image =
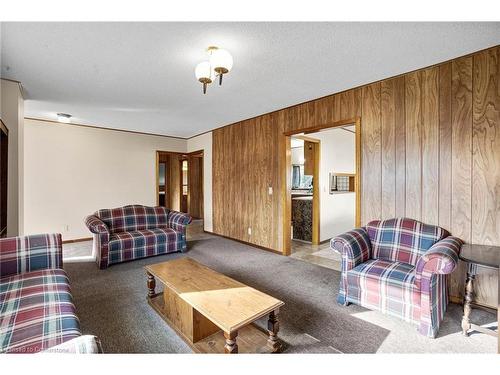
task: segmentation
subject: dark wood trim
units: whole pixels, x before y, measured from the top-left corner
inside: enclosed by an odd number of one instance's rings
[[[63,244],[74,243],[90,241],[94,240],[93,239],[92,237],[84,237],[86,238],[81,238],[70,240],[63,240],[62,242]]]
[[[25,91],[21,82],[16,80],[4,78],[0,78],[0,80],[3,80],[8,82],[17,83],[19,87],[20,93],[24,101],[26,98],[26,96]]]
[[[159,155],[162,154],[180,156],[179,160],[180,164],[179,175],[180,192],[179,197],[179,207],[183,206],[182,205],[183,194],[182,193],[182,161],[186,159],[188,160],[189,156],[199,156],[204,159],[204,148],[199,150],[188,152],[164,151],[160,150],[155,150],[156,160],[156,170],[155,183],[156,205],[159,205],[159,165],[160,159]],[[169,205],[170,199],[171,190],[167,189],[165,196],[165,206]],[[169,181],[170,168],[166,168],[165,175],[166,181]],[[202,162],[202,172],[204,175],[204,165]],[[204,195],[203,186],[203,179],[202,181],[202,191]],[[189,198],[189,186],[188,188],[188,200]],[[189,203],[188,205],[188,211],[189,209]]]
[[[299,139],[309,142],[316,143],[320,143],[320,140],[303,135],[296,135],[292,138]]]
[[[348,132],[355,134],[357,132],[344,128],[346,127],[342,127],[341,129]]]
[[[312,245],[319,245],[320,241],[320,203],[321,199],[320,196],[321,194],[319,182],[320,170],[320,164],[321,144],[319,141],[313,145],[314,149],[314,157],[313,164],[314,162],[313,177],[313,186],[312,219]]]
[[[212,234],[213,235],[230,240],[237,242],[254,247],[255,247],[259,249],[274,253],[279,255],[283,255],[282,252],[276,250],[255,244],[245,241],[233,238],[216,233],[210,231],[204,230],[204,233]]]
[[[202,155],[204,154],[204,150],[202,148],[201,150],[197,150],[192,152],[184,152],[170,151],[156,150],[156,153],[160,153],[172,155],[188,156],[197,155],[199,154]]]
[[[471,301],[471,306],[476,309],[480,309],[487,312],[491,313],[495,313],[497,309],[494,308],[490,306],[479,303],[475,301],[473,301],[472,303]],[[463,298],[462,298],[455,296],[449,295],[449,302],[452,303],[463,306],[464,302]]]
[[[2,80],[15,83],[21,84],[21,82],[16,80],[2,77],[1,76],[0,80]]]
[[[357,121],[360,120],[360,117],[356,117],[354,118],[346,119],[330,123],[322,124],[309,127],[305,128],[288,131],[283,132],[283,135],[290,136],[303,133],[306,134],[315,133],[321,131],[349,125],[356,125]]]
[[[7,127],[4,123],[0,117],[0,130],[3,131],[8,137],[9,131]]]
[[[70,122],[72,123],[62,123],[54,120],[42,119],[43,118],[24,117],[25,121],[26,120],[38,121],[51,123],[59,125],[76,126],[94,129],[103,130],[114,131],[134,134],[139,135],[155,136],[176,139],[185,140],[189,139],[183,137],[163,135],[162,134],[150,133],[135,131],[106,127],[94,125],[82,124],[76,123]]]
[[[8,167],[9,151],[9,133],[8,129],[5,125],[1,119],[0,120],[1,148],[0,157],[0,189],[0,238],[3,238],[7,236],[8,217],[7,205],[8,207],[8,173],[9,165]]]

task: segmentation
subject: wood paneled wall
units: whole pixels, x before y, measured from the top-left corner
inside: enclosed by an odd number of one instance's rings
[[[403,216],[442,226],[467,242],[500,245],[500,47],[493,48],[430,67],[260,116],[218,129],[213,132],[213,206],[214,232],[223,235],[273,249],[282,251],[282,206],[281,186],[285,183],[281,168],[280,152],[284,152],[282,136],[284,131],[297,130],[361,116],[362,168],[361,184],[362,202],[362,225],[373,219]],[[477,300],[485,305],[496,306],[496,274],[481,269],[476,286]],[[457,299],[461,297],[465,269],[462,264],[451,278],[451,294]],[[268,187],[273,187],[273,195],[268,194]],[[248,227],[252,227],[252,235],[247,234]]]

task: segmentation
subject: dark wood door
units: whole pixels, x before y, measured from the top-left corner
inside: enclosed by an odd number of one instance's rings
[[[0,121],[0,179],[1,177],[0,186],[0,237],[5,237],[7,232],[7,179],[8,157],[8,131]]]
[[[191,216],[195,218],[203,218],[204,211],[203,202],[203,154],[199,155],[190,155],[188,158],[188,211]]]

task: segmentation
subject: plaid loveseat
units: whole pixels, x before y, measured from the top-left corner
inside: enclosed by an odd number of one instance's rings
[[[78,320],[70,291],[68,278],[62,267],[62,243],[60,234],[43,234],[29,236],[0,239],[0,353],[35,353],[43,351],[78,353],[95,353],[101,351],[99,342],[93,335],[81,336]]]
[[[102,209],[85,219],[85,224],[94,235],[94,239],[97,252],[96,260],[99,267],[104,270],[110,265],[136,259],[185,250],[186,246],[186,227],[192,220],[190,215],[171,210],[160,206],[152,207],[137,205],[129,205],[124,207],[109,209]]]
[[[418,325],[418,332],[431,338],[436,336],[448,302],[447,282],[446,275],[451,273],[457,266],[459,253],[462,241],[438,226],[427,225],[413,219],[395,218],[382,221],[378,220],[368,223],[366,227],[358,228],[331,239],[331,248],[340,253],[342,257],[342,271],[337,302],[343,305],[352,303],[402,318],[407,321]]]

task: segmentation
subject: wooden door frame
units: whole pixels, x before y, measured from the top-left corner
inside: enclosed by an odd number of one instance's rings
[[[200,154],[202,159],[204,159],[204,150],[203,149],[190,152],[180,152],[170,151],[156,150],[155,154],[156,156],[156,168],[155,184],[156,204],[158,207],[159,203],[159,159],[160,153],[163,154],[174,155],[188,158],[193,155]],[[180,160],[181,165],[180,166],[180,200],[182,200],[182,160]],[[202,195],[204,198],[204,190],[203,177],[202,178],[201,183]],[[166,167],[165,176],[167,184],[168,178],[168,172]],[[168,205],[170,200],[167,200],[167,193],[165,196],[165,204]],[[202,177],[204,174],[204,162],[202,162]],[[189,186],[188,188],[188,211],[189,209]],[[203,200],[203,212],[205,211],[204,202]],[[189,174],[188,176],[188,185],[189,183]],[[181,206],[181,202],[179,202],[179,207]],[[189,170],[189,163],[188,168]]]
[[[183,192],[183,168],[182,170],[183,162],[186,160],[188,164],[188,172],[189,170],[189,163],[187,155],[182,154],[181,158],[179,158],[179,172],[180,170],[179,177],[180,175],[179,182],[180,193],[179,196],[179,207],[181,212],[182,212]],[[189,175],[187,176],[188,182],[188,195],[186,198],[186,211],[189,211]]]
[[[282,253],[287,256],[291,254],[291,230],[290,226],[291,208],[291,185],[290,181],[291,175],[290,171],[291,157],[291,136],[298,134],[308,134],[327,129],[347,126],[353,124],[355,127],[355,167],[356,171],[355,178],[355,206],[355,226],[359,228],[361,221],[361,124],[361,116],[353,118],[311,127],[283,132],[280,138],[280,143],[284,144],[283,150],[280,154],[282,183],[281,182],[283,235],[282,238]],[[318,207],[314,211],[314,203],[315,199],[313,198],[313,223],[315,222],[314,216],[317,215],[316,219],[319,224],[319,192],[318,199],[316,199]],[[319,183],[314,183],[313,188],[313,197],[315,185],[319,191]],[[320,169],[315,166],[315,171]],[[319,243],[319,229],[318,231],[318,241]],[[318,165],[319,163],[319,154],[318,156]]]

